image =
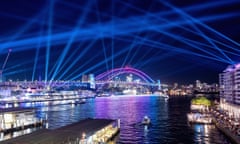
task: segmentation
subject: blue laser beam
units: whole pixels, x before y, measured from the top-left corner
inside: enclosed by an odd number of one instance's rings
[[[58,79],[63,79],[61,78],[65,76],[64,75],[68,72],[69,72],[69,71],[82,57],[86,52],[90,50],[90,48],[94,45],[96,41],[93,41],[85,48],[84,49],[78,57],[76,58],[75,59],[64,71],[59,77]]]
[[[206,40],[216,49],[226,58],[233,64],[233,61],[220,49],[203,33],[195,24],[197,24],[201,22],[196,19],[192,17],[186,13],[177,8],[170,4],[165,2],[163,2],[163,3],[171,8],[181,15],[186,18],[187,22],[189,22],[194,29],[197,30],[198,33]],[[188,20],[190,19],[191,21]]]
[[[34,80],[35,76],[36,69],[38,61],[40,46],[41,48],[41,39],[38,43],[37,47],[36,48],[36,52],[34,62],[33,70],[32,77],[32,82]],[[40,34],[39,35],[41,36],[43,32],[43,26],[40,31]]]
[[[73,42],[75,38],[76,37],[79,30],[79,26],[81,26],[81,25],[84,21],[84,20],[86,17],[88,13],[88,11],[85,11],[80,17],[72,34],[66,46],[63,51],[61,56],[60,57],[58,61],[58,64],[54,73],[53,74],[52,79],[51,77],[51,82],[54,79],[63,61],[65,57]],[[91,6],[92,2],[88,2],[87,5],[87,7]]]
[[[48,34],[47,41],[46,54],[46,58],[45,63],[46,61],[45,72],[45,82],[49,81],[48,80],[48,76],[49,60],[50,55],[51,43],[52,28],[53,18],[54,4],[54,0],[51,0],[50,3],[49,8],[49,12],[48,23],[49,21],[48,28]]]
[[[171,8],[175,8],[174,9],[179,11],[179,12],[183,13],[187,16],[191,18],[193,20],[195,21],[193,22],[196,22],[203,27],[209,30],[210,31],[215,32],[213,33],[217,34],[222,37],[225,38],[225,39],[230,41],[238,46],[240,46],[240,43],[238,43],[228,37],[217,31],[207,25],[203,23],[199,20],[193,18],[185,13],[179,9],[178,9],[169,3],[163,1],[159,1],[162,3],[167,6]]]

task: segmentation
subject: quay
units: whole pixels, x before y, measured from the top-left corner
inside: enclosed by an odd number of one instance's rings
[[[3,144],[17,144],[21,143],[32,144],[48,144],[46,143],[53,144],[88,144],[86,143],[92,144],[107,143],[109,142],[119,133],[120,129],[120,120],[99,119],[95,119],[89,118],[75,123],[52,130],[48,129],[43,129],[32,133],[7,140],[0,142]]]
[[[210,109],[210,111],[204,113],[198,114],[200,113],[190,113],[187,115],[189,123],[195,124],[193,123],[202,124],[213,124],[227,137],[234,143],[236,144],[240,144],[240,128],[239,121],[231,120],[227,115],[221,114],[216,110],[212,109]]]
[[[1,133],[5,133],[12,132],[25,129],[30,127],[34,127],[41,126],[45,123],[46,120],[36,118],[35,115],[35,109],[33,108],[3,108],[5,109],[0,109],[0,131]]]
[[[224,134],[233,142],[237,144],[240,144],[240,136],[237,135],[232,133],[231,131],[222,125],[216,122],[215,124],[218,129]]]
[[[240,122],[237,120],[231,119],[226,113],[218,111],[217,109],[212,109],[210,110],[216,127],[225,135],[233,142],[237,144],[240,144]]]
[[[228,111],[221,110],[217,105],[213,106],[211,106],[211,104],[209,100],[204,97],[196,97],[198,98],[194,98],[191,102],[191,113],[188,113],[187,116],[189,123],[209,124],[214,124],[224,135],[230,139],[233,143],[240,144],[240,119],[232,116],[230,116]]]
[[[226,136],[233,142],[237,144],[240,144],[240,129],[239,125],[233,126],[229,126],[231,125],[228,120],[220,119],[221,118],[214,116],[216,115],[211,115],[211,116],[208,114],[201,114],[199,117],[198,114],[189,114],[187,115],[189,123],[192,124],[196,123],[197,124],[213,124]]]

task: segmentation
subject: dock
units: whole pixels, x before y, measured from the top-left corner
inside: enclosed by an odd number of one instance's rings
[[[45,122],[46,120],[36,118],[35,115],[35,109],[33,108],[7,108],[3,109],[0,109],[0,132],[3,133],[10,133],[16,131],[23,130],[27,128],[36,127],[42,126]]]
[[[56,129],[52,130],[48,129],[44,129],[25,135],[4,141],[0,142],[3,144],[20,144],[18,143],[25,144],[67,144],[65,143],[72,144],[81,144],[92,143],[90,144],[106,143],[110,141],[119,133],[120,129],[120,120],[99,119],[95,119],[89,118],[84,120]]]

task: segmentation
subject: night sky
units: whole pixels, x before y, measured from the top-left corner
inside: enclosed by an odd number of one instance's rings
[[[141,70],[147,74],[155,80],[159,79],[164,83],[170,83],[177,82],[183,84],[194,83],[195,79],[210,83],[218,82],[218,74],[224,70],[230,64],[238,63],[240,54],[240,1],[238,0],[172,0],[168,1],[162,0],[111,0],[51,0],[0,0],[0,61],[2,66],[10,48],[12,50],[5,68],[3,74],[7,80],[37,80],[41,79],[66,80],[79,80],[83,74],[93,73],[97,75],[110,69],[128,66]]]

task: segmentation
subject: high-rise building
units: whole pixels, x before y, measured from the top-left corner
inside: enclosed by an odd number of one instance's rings
[[[128,82],[132,82],[133,80],[133,75],[131,74],[127,76],[126,77],[126,81]]]
[[[95,89],[95,79],[94,74],[91,74],[87,75],[83,74],[82,77],[82,83],[88,83],[90,86],[90,88]]]
[[[89,79],[88,80],[90,84],[90,88],[95,89],[96,88],[95,85],[95,79],[94,74],[89,74]]]
[[[173,88],[173,89],[177,89],[178,87],[178,83],[174,83]]]
[[[223,72],[224,73],[219,74],[220,95],[220,107],[229,112],[232,116],[240,118],[240,113],[238,109],[239,109],[240,105],[240,62],[239,64],[231,65],[226,68]]]
[[[201,90],[202,88],[202,84],[200,80],[196,80],[196,89]]]
[[[84,83],[88,82],[88,75],[83,74],[82,77],[82,82]]]
[[[223,72],[224,73],[219,74],[220,93],[220,95],[221,99],[227,102],[240,105],[240,64],[235,64],[237,65],[232,65],[227,67]]]

